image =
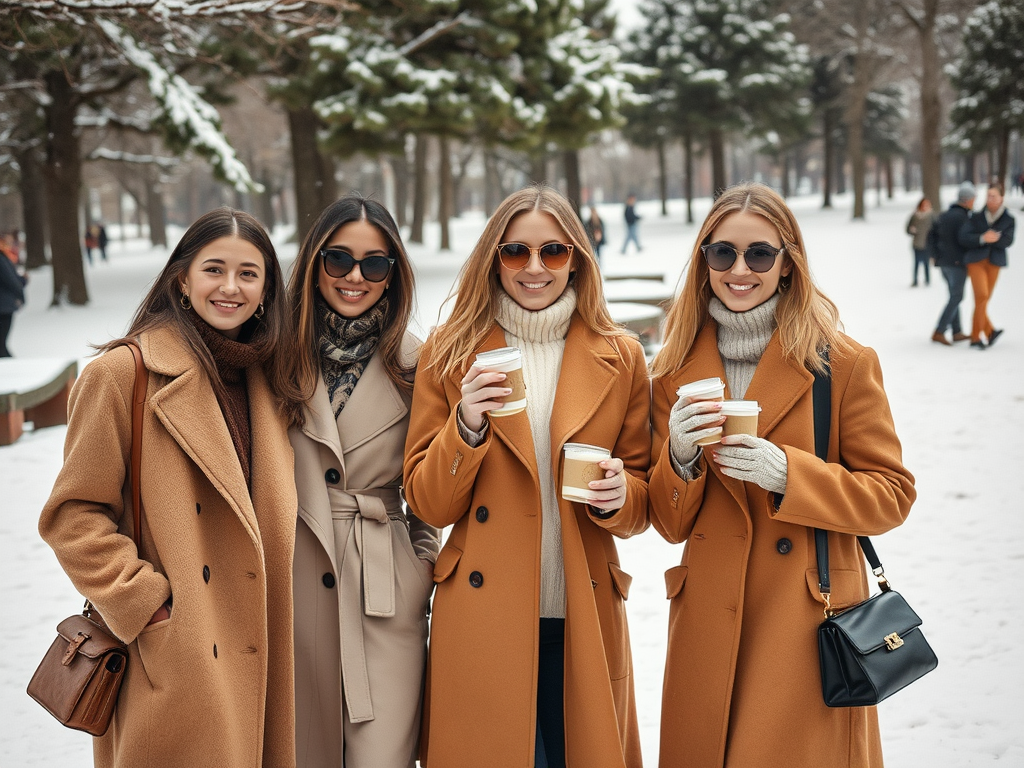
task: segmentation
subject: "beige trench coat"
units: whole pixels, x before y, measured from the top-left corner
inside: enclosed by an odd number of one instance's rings
[[[666,426],[678,386],[707,377],[726,377],[717,345],[716,324],[709,320],[677,373],[654,381],[653,408],[654,439],[650,489],[652,524],[672,543],[686,541],[681,564],[665,573],[670,606],[669,639],[663,695],[660,768],[881,768],[881,749],[875,707],[828,709],[822,698],[816,634],[825,608],[818,591],[813,528],[829,530],[833,606],[844,607],[868,597],[865,562],[855,536],[880,534],[903,523],[916,496],[911,473],[904,467],[875,352],[849,339],[852,351],[832,357],[831,429],[828,464],[816,458],[813,437],[812,374],[794,361],[784,359],[777,331],[761,358],[745,397],[760,402],[758,434],[786,451],[788,467],[787,490],[778,509],[773,495],[755,485],[725,476],[707,454],[699,460],[704,474],[689,483],[679,479],[671,465]]]
[[[400,493],[403,452],[409,420],[409,396],[394,386],[376,354],[368,363],[340,416],[336,420],[322,379],[306,411],[306,424],[290,430],[299,500],[294,567],[297,765],[301,767],[400,768],[414,765],[419,733],[426,648],[428,599],[433,586],[431,569],[439,548],[439,531],[403,511]],[[413,361],[418,344],[413,336],[406,336],[403,352]]]
[[[166,328],[141,335],[140,342],[149,377],[143,427],[142,470],[142,557],[131,539],[132,516],[126,474],[130,450],[130,403],[136,367],[129,349],[117,348],[87,365],[70,396],[65,461],[39,522],[40,531],[78,590],[92,601],[117,636],[129,643],[129,662],[113,723],[105,736],[94,740],[96,765],[126,768],[243,768],[294,766],[291,567],[296,503],[291,451],[285,427],[262,373],[253,367],[247,373],[252,443],[252,487],[250,493],[210,382],[181,338]],[[147,627],[158,607],[173,593],[171,618]]]
[[[493,768],[533,766],[538,665],[541,510],[538,471],[560,476],[562,446],[569,441],[605,446],[626,465],[627,495],[625,506],[607,520],[592,516],[584,505],[559,500],[567,601],[565,632],[565,728],[567,764],[575,768],[639,768],[641,760],[634,696],[633,671],[625,609],[631,578],[620,568],[614,538],[640,533],[648,527],[646,473],[649,460],[649,385],[642,347],[628,335],[608,338],[594,332],[575,314],[567,335],[550,425],[552,465],[538,468],[527,413],[492,419],[484,442],[472,449],[459,435],[455,410],[461,399],[460,375],[441,381],[421,364],[416,383],[405,465],[406,495],[415,513],[437,526],[454,525],[435,566],[434,581],[438,583],[432,613],[425,742],[420,756],[430,768]],[[479,351],[505,346],[504,332],[496,324]],[[429,359],[429,339],[420,361]]]

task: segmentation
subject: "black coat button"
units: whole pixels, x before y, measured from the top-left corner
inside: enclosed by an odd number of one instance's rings
[[[481,587],[484,581],[483,575],[478,571],[473,571],[469,576],[469,582],[472,587],[477,588]]]
[[[488,509],[484,506],[479,506],[476,511],[476,518],[478,522],[483,523],[487,521],[489,514]]]
[[[204,565],[203,568],[203,576],[204,582],[209,583],[210,577],[210,570],[208,566]]]
[[[330,468],[325,474],[325,478],[327,483],[333,485],[339,483],[341,478],[340,473],[336,468]]]
[[[335,576],[330,572],[325,572],[322,577],[322,582],[325,587],[329,589],[335,587],[336,581]]]
[[[776,544],[776,548],[779,553],[784,555],[789,553],[792,549],[792,542],[787,538],[780,538]]]

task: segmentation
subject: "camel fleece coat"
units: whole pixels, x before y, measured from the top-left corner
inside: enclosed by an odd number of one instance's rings
[[[425,363],[431,359],[431,340],[425,344],[417,377],[405,462],[406,499],[417,515],[435,526],[454,525],[436,563],[424,735],[420,757],[429,768],[527,768],[534,760],[538,668],[541,505],[538,472],[551,472],[559,479],[563,444],[573,442],[604,446],[624,462],[628,493],[623,508],[605,520],[590,514],[586,506],[559,499],[566,589],[565,655],[565,731],[568,766],[592,768],[639,768],[641,760],[634,698],[632,664],[624,605],[631,579],[620,567],[613,537],[637,535],[648,527],[645,474],[649,459],[649,387],[642,347],[629,336],[604,337],[594,332],[574,313],[568,330],[550,425],[551,467],[537,467],[527,413],[492,418],[484,441],[474,449],[462,440],[456,423],[462,373],[441,381]],[[496,324],[478,352],[505,346],[504,332]]]
[[[87,365],[71,393],[64,464],[40,519],[39,529],[77,589],[93,603],[117,636],[129,644],[129,661],[111,728],[93,743],[96,766],[127,768],[275,768],[295,765],[291,573],[296,503],[292,451],[283,419],[261,370],[247,369],[252,445],[252,487],[250,492],[210,382],[184,341],[170,329],[158,329],[139,338],[148,376],[142,440],[142,552],[132,542],[132,515],[126,469],[130,458],[131,396],[136,371],[130,350],[118,347]],[[171,618],[146,626],[155,611],[173,594]]]
[[[814,455],[812,376],[799,362],[784,358],[777,331],[772,336],[744,396],[761,404],[757,434],[784,450],[788,465],[786,492],[781,500],[758,486],[725,476],[706,451],[699,461],[702,475],[687,483],[671,467],[667,420],[680,385],[712,376],[726,377],[717,345],[717,325],[710,319],[677,372],[653,382],[654,437],[650,481],[650,507],[653,525],[670,543],[686,542],[681,564],[665,573],[670,606],[669,637],[663,695],[660,768],[880,768],[882,762],[876,711],[873,707],[829,709],[822,700],[816,629],[825,616],[818,589],[813,528],[829,530],[833,607],[847,607],[868,597],[867,570],[855,536],[881,534],[903,523],[916,496],[911,473],[904,468],[876,353],[847,338],[850,350],[832,354],[831,430],[827,464]]]

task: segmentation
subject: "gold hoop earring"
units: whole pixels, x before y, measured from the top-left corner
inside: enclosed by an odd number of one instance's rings
[[[187,294],[183,292],[180,297],[179,302],[182,308],[186,311],[192,309],[192,304],[190,298]]]
[[[264,316],[265,312],[263,303],[261,302],[258,307],[254,314],[255,320],[260,320]]]

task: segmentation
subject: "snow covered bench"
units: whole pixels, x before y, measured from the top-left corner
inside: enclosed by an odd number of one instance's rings
[[[632,279],[613,280],[604,283],[604,294],[607,302],[618,302],[637,303],[660,307],[667,310],[674,297],[674,289],[662,280],[656,281],[652,279]]]
[[[666,276],[664,269],[632,263],[625,259],[606,259],[602,264],[601,268],[602,276],[605,281],[634,280],[643,280],[663,282]]]
[[[31,421],[35,429],[67,423],[67,401],[72,386],[77,376],[78,365],[77,360],[69,361],[65,359],[24,359],[2,358],[0,362],[0,446],[9,445],[22,435],[24,422]]]
[[[632,302],[608,302],[607,306],[614,322],[618,323],[639,335],[641,342],[646,349],[660,341],[661,323],[664,313],[661,307],[648,304]]]

